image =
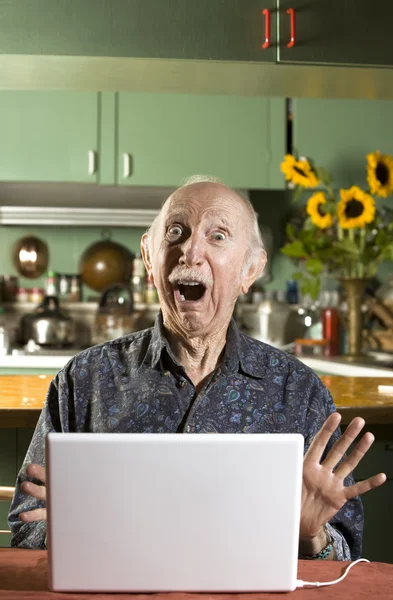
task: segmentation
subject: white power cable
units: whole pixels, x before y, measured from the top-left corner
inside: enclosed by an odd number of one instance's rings
[[[346,576],[351,568],[355,565],[360,562],[365,562],[369,563],[370,561],[364,558],[361,558],[349,564],[342,576],[335,580],[326,582],[310,582],[301,580],[297,580],[296,584],[297,584],[296,588],[313,587],[320,587],[332,585],[336,584],[342,581]]]

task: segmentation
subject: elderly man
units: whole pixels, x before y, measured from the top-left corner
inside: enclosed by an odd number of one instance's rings
[[[197,181],[193,179],[169,197],[149,231],[142,237],[142,251],[148,274],[157,287],[162,311],[153,328],[126,336],[81,352],[58,373],[49,388],[47,399],[18,479],[9,517],[13,547],[45,548],[46,530],[44,443],[47,432],[120,432],[225,433],[301,432],[305,439],[305,448],[299,552],[301,557],[346,560],[359,558],[361,550],[363,516],[359,495],[383,483],[387,477],[381,473],[355,485],[350,474],[373,442],[373,436],[367,432],[347,459],[342,457],[365,424],[361,418],[354,419],[341,438],[339,428],[340,419],[329,393],[315,374],[293,357],[241,334],[232,319],[235,301],[262,274],[266,258],[254,210],[249,202],[227,187],[213,180]]]

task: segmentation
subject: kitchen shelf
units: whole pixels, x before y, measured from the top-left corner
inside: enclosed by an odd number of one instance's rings
[[[84,311],[88,312],[97,310],[98,306],[98,302],[64,302],[60,300],[60,307],[67,310]],[[15,311],[28,311],[33,310],[39,305],[36,303],[24,303],[14,302],[16,303],[7,302],[1,304],[4,308]],[[161,309],[158,303],[153,304],[141,303],[136,303],[134,306],[134,310],[138,312],[142,311],[157,312]]]

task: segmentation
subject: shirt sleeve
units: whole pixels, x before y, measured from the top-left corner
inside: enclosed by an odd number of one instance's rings
[[[364,516],[362,503],[360,497],[356,497],[347,502],[327,524],[327,528],[333,540],[337,560],[355,560],[361,557]],[[306,420],[305,453],[313,439],[331,413],[337,411],[330,393],[315,374],[315,381],[311,389],[311,393]],[[322,461],[335,442],[341,435],[341,431],[338,427],[330,440],[323,456]],[[344,481],[346,487],[354,484],[354,479],[351,473]]]
[[[45,502],[24,494],[20,488],[23,481],[30,481],[39,484],[42,483],[26,475],[26,469],[31,462],[45,466],[45,437],[50,432],[70,431],[69,407],[73,404],[70,401],[71,393],[67,372],[64,370],[59,372],[49,386],[46,400],[24,460],[16,480],[15,491],[10,507],[8,518],[8,522],[11,533],[11,546],[32,549],[44,549],[46,540],[46,521],[40,521],[29,523],[23,523],[19,518],[19,513],[45,507]]]

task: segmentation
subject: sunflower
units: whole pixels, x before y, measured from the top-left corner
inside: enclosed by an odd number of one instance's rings
[[[393,159],[391,156],[382,154],[378,151],[367,155],[367,181],[369,185],[371,193],[381,197],[386,197],[392,193],[393,193]]]
[[[312,223],[321,229],[326,229],[332,226],[333,222],[333,218],[332,215],[324,211],[324,207],[323,206],[327,201],[325,194],[323,192],[319,192],[314,194],[309,198],[306,209],[308,214],[311,218]]]
[[[297,161],[293,155],[287,154],[289,155],[285,155],[284,160],[281,164],[281,170],[285,175],[287,180],[307,188],[312,187],[316,187],[320,182],[308,160],[304,159],[298,160]]]
[[[367,223],[371,223],[374,218],[376,208],[374,198],[356,186],[352,186],[349,190],[340,189],[340,195],[341,199],[337,206],[337,213],[339,221],[339,225],[344,229],[348,229],[364,227]]]

